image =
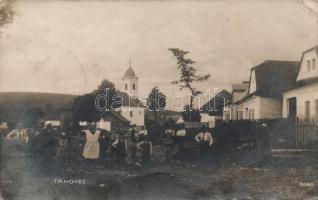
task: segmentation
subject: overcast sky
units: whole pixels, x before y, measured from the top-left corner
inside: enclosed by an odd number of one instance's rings
[[[303,51],[317,44],[317,18],[312,10],[317,10],[317,6],[314,2],[306,1],[306,5],[297,0],[291,1],[286,0],[282,1],[238,1],[233,1],[119,1],[25,1],[15,3],[16,15],[13,22],[2,29],[2,34],[0,38],[0,91],[24,91],[81,94],[94,90],[101,80],[106,78],[114,82],[118,86],[131,58],[133,68],[139,78],[139,96],[146,96],[154,85],[158,86],[170,99],[178,88],[169,83],[178,78],[175,59],[167,48],[175,47],[190,51],[189,57],[197,61],[196,66],[200,74],[211,74],[211,80],[197,86],[203,89],[230,89],[230,85],[248,79],[250,68],[268,59],[289,60],[299,60]]]

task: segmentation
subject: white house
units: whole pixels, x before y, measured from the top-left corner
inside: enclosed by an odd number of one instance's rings
[[[223,110],[223,120],[238,120],[243,119],[243,113],[237,111],[237,106],[233,103],[239,100],[247,89],[248,89],[249,85],[249,83],[248,81],[244,81],[240,84],[232,84],[232,91],[231,93],[232,97],[231,101],[228,101]]]
[[[309,49],[303,52],[299,66],[297,76],[296,83],[295,87],[285,92],[284,91],[283,110],[283,117],[286,118],[288,117],[293,118],[297,117],[306,118],[314,118],[318,117],[318,63],[317,65],[318,59],[318,46]]]
[[[129,128],[130,121],[129,121],[118,112],[113,110],[111,110],[102,114],[101,113],[100,120],[96,123],[97,128],[103,129],[108,131],[123,132],[128,130]]]
[[[270,119],[279,118],[282,116],[283,92],[295,86],[297,70],[299,62],[293,61],[283,61],[267,60],[259,65],[252,68],[250,74],[250,83],[247,91],[242,96],[238,101],[234,102],[237,107],[237,116],[242,115],[243,119],[255,120],[260,119]]]

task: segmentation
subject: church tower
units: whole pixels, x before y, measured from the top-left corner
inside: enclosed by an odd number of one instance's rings
[[[138,77],[136,76],[134,71],[131,66],[131,62],[129,62],[129,67],[122,78],[123,82],[123,86],[122,91],[123,91],[127,93],[131,96],[133,97],[137,97],[138,85],[137,86],[138,81]]]

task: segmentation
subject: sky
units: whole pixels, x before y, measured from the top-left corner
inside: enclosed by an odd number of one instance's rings
[[[152,88],[156,86],[172,100],[176,95],[184,96],[187,92],[179,93],[177,86],[171,85],[171,81],[178,79],[179,72],[176,67],[176,60],[167,48],[179,48],[189,51],[188,57],[196,61],[195,66],[199,74],[211,74],[211,80],[195,85],[203,91],[219,91],[223,89],[231,90],[231,84],[248,80],[250,68],[268,59],[277,60],[299,60],[302,52],[318,44],[317,7],[318,2],[297,0],[267,1],[255,0],[191,1],[32,1],[17,1],[14,5],[16,14],[12,23],[1,28],[0,45],[0,92],[12,91],[65,93],[80,95],[94,90],[101,81],[106,78],[115,83],[120,90],[121,78],[127,69],[130,61],[135,72],[139,79],[139,95],[142,99],[149,94]]]

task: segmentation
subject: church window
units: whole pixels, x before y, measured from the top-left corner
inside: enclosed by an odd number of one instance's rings
[[[136,90],[136,87],[134,83],[133,86],[133,90]]]
[[[125,84],[125,90],[129,89],[128,88],[128,84],[126,82]]]

